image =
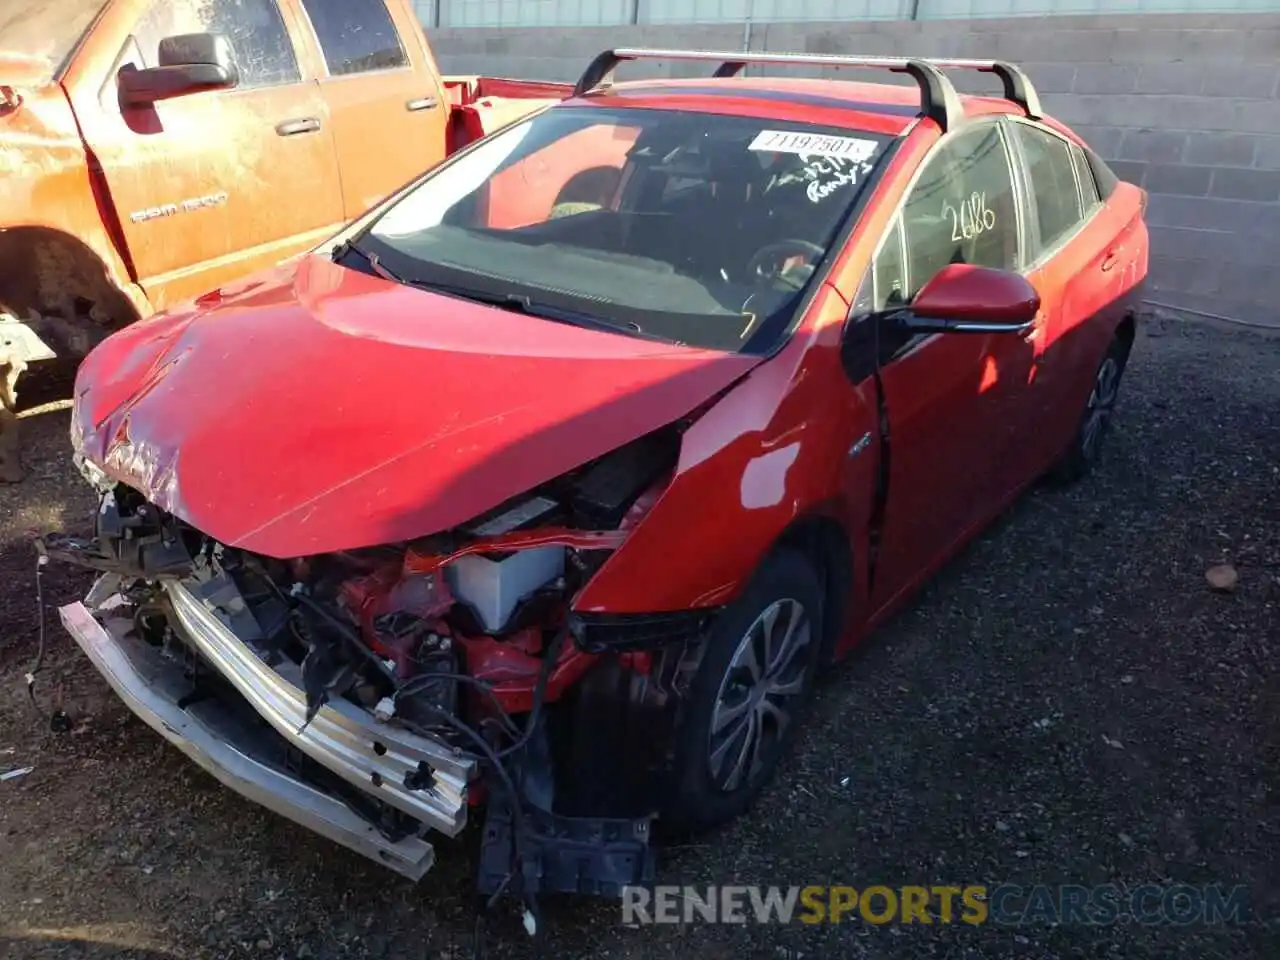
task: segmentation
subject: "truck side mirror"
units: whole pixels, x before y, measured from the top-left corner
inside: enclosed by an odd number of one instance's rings
[[[159,67],[141,69],[126,65],[117,76],[121,104],[125,106],[144,106],[163,100],[209,90],[234,88],[239,82],[239,73],[231,43],[224,35],[211,33],[193,33],[167,37],[160,41],[158,48]]]

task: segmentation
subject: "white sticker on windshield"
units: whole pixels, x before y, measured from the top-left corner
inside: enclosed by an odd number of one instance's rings
[[[859,138],[775,130],[762,130],[749,146],[750,150],[813,156],[837,157],[857,161],[865,161],[873,156],[878,146],[877,141]]]

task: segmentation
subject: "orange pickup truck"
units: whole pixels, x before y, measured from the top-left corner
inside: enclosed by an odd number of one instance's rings
[[[17,443],[16,382],[31,362],[60,355],[77,358],[112,329],[318,245],[343,225],[475,137],[566,95],[569,87],[520,81],[441,77],[409,0],[0,0],[0,480],[17,481],[22,475]]]

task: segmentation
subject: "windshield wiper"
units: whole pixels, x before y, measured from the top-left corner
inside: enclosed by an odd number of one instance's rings
[[[553,306],[535,301],[529,295],[506,292],[493,292],[457,285],[411,279],[406,282],[416,287],[521,313],[539,318],[605,332],[624,332],[644,339],[671,344],[671,339],[648,333],[637,323],[630,321],[610,322],[586,313]]]
[[[604,332],[623,332],[643,339],[681,346],[685,343],[650,333],[633,321],[610,322],[589,314],[536,302],[528,295],[505,292],[493,292],[447,283],[400,277],[382,265],[377,254],[362,249],[348,239],[331,249],[332,260],[340,262],[349,252],[353,252],[366,261],[373,273],[386,280],[522,313],[531,316]]]
[[[334,247],[331,252],[332,259],[336,262],[340,260],[349,252],[354,252],[367,262],[374,273],[381,278],[392,282],[405,283],[404,280],[382,265],[377,254],[365,251],[348,239]]]

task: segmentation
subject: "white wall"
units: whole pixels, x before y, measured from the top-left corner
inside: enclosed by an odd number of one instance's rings
[[[435,3],[439,5],[439,25],[445,27],[593,26],[627,24],[711,23],[750,20],[760,22],[838,21],[843,20],[944,19],[1111,13],[1254,12],[1280,11],[1280,0],[413,0],[423,23],[432,26],[436,21]]]
[[[1267,12],[1280,10],[1280,3],[1275,0],[922,0],[920,7],[920,18],[1006,17],[1019,15],[1125,13],[1162,12],[1166,13],[1203,12]]]
[[[440,5],[440,25],[450,27],[481,26],[545,26],[564,25],[579,26],[624,24],[632,22],[634,0],[436,0]]]
[[[641,6],[641,23],[713,22],[751,19],[758,22],[857,19],[896,19],[910,17],[910,0],[645,0]]]

